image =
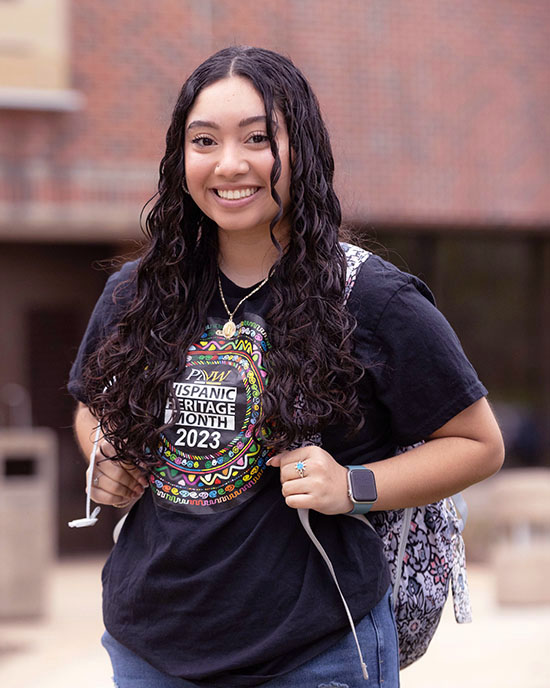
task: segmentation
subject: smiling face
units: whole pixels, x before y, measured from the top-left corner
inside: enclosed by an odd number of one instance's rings
[[[248,79],[234,76],[225,78],[201,90],[187,117],[185,135],[185,171],[187,187],[193,199],[200,209],[222,229],[228,231],[269,232],[269,224],[279,209],[271,195],[270,176],[274,161],[266,131],[265,107],[262,98]],[[290,172],[288,135],[284,118],[280,112],[276,111],[278,129],[276,137],[281,163],[281,174],[275,188],[281,199],[284,214],[288,208],[289,199]]]

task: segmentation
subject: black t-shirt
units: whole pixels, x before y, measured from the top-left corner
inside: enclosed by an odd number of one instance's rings
[[[286,506],[282,496],[278,469],[266,466],[268,451],[253,439],[252,429],[259,416],[261,395],[266,383],[263,359],[270,345],[264,319],[270,304],[269,283],[244,302],[235,319],[239,334],[228,340],[218,333],[227,317],[218,293],[212,298],[203,334],[189,351],[185,371],[174,384],[178,407],[165,409],[174,424],[163,437],[163,465],[151,473],[150,488],[131,511],[103,571],[103,609],[106,628],[120,642],[164,672],[207,686],[255,686],[289,671],[328,648],[350,630],[343,605],[323,560],[300,524],[296,511]],[[323,447],[342,465],[372,462],[393,455],[398,447],[422,440],[486,393],[449,324],[434,306],[432,294],[421,281],[373,255],[361,266],[348,306],[359,322],[354,334],[356,353],[367,371],[358,388],[366,423],[351,440],[340,426],[327,427],[322,433]],[[377,604],[389,585],[389,575],[380,540],[370,528],[347,516],[327,516],[311,512],[311,525],[330,557],[355,621],[359,620]],[[71,373],[69,391],[86,404],[80,381],[83,361],[115,322],[132,289],[130,285],[119,298],[112,292],[118,283],[132,279],[137,264],[129,263],[110,278],[92,316]],[[222,275],[222,286],[230,310],[251,290],[240,288]]]

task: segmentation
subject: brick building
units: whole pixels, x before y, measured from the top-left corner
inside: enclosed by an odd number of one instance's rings
[[[550,95],[549,82],[550,7],[545,0],[508,1],[394,0],[283,0],[259,4],[250,0],[77,0],[16,0],[0,3],[0,262],[2,355],[0,359],[0,387],[17,382],[30,392],[34,423],[56,428],[60,442],[60,524],[80,513],[82,469],[70,432],[72,402],[62,391],[69,364],[106,275],[91,264],[132,249],[140,238],[139,212],[154,192],[164,135],[179,88],[194,66],[217,49],[232,43],[258,44],[289,55],[313,83],[331,133],[337,164],[337,183],[346,218],[363,235],[384,244],[390,258],[426,278],[488,387],[506,428],[511,463],[549,463],[550,391]],[[62,551],[93,542],[60,528]]]

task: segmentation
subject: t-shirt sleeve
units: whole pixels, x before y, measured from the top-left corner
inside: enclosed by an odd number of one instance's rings
[[[82,370],[87,357],[95,352],[101,342],[118,322],[124,307],[131,300],[132,286],[131,280],[138,262],[134,261],[124,265],[121,270],[110,276],[100,297],[95,306],[87,326],[85,333],[70,371],[68,386],[69,393],[77,400],[85,404],[87,400],[82,383]]]
[[[432,294],[421,280],[402,272],[385,268],[383,283],[371,284],[371,289],[382,293],[373,299],[374,308],[362,309],[363,316],[369,311],[368,322],[358,322],[357,340],[359,354],[366,368],[367,379],[372,383],[376,396],[389,412],[392,434],[400,444],[407,445],[424,439],[456,415],[488,393],[466,356],[458,338],[449,323],[435,305]]]

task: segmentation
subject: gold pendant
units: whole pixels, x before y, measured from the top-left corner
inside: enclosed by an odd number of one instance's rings
[[[223,335],[228,339],[232,337],[235,333],[236,332],[236,328],[235,324],[232,320],[228,320],[224,325],[222,329]]]

